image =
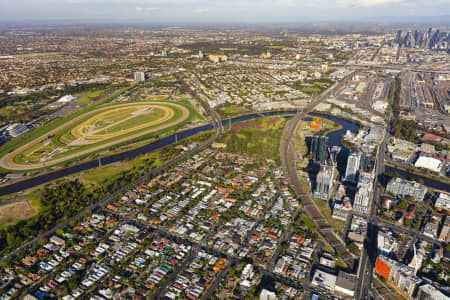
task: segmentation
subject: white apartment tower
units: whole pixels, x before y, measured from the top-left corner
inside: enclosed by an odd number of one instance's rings
[[[360,166],[360,161],[361,157],[360,153],[353,153],[348,157],[345,175],[345,181],[356,182],[357,174],[358,171]]]

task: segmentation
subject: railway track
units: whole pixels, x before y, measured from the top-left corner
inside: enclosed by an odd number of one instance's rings
[[[320,233],[328,243],[338,254],[350,270],[354,270],[355,260],[353,256],[347,249],[342,239],[338,237],[321,213],[314,201],[311,194],[305,191],[298,176],[295,152],[292,141],[297,127],[300,122],[307,114],[311,112],[316,105],[322,102],[329,96],[331,92],[341,87],[346,84],[348,80],[354,74],[350,74],[341,82],[333,86],[321,95],[317,97],[314,101],[290,120],[285,127],[282,133],[279,149],[281,162],[283,167],[289,184],[294,191],[297,197],[302,203],[306,213]]]
[[[400,295],[395,293],[381,283],[381,282],[378,278],[374,277],[373,284],[372,288],[373,296],[375,296],[375,299],[386,300],[390,300],[401,299]]]

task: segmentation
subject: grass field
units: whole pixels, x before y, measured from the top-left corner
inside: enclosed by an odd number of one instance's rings
[[[175,149],[175,144],[167,147],[139,156],[131,160],[127,160],[95,168],[72,175],[56,181],[56,183],[77,179],[88,188],[94,189],[97,187],[106,185],[109,183],[119,181],[131,173],[141,172],[145,173],[145,170],[152,169],[160,166],[180,153],[180,151]],[[4,228],[17,222],[31,217],[37,215],[42,208],[40,201],[43,188],[47,185],[54,185],[54,183],[46,183],[21,192],[20,195],[16,194],[4,196],[0,196],[0,201],[10,200],[16,197],[20,197],[19,201],[12,204],[0,205],[0,228]],[[179,142],[179,144],[187,145],[193,142],[200,143],[209,138],[213,134],[213,130],[200,133]]]
[[[228,104],[218,108],[217,111],[221,117],[226,118],[239,115],[246,114],[252,111],[250,111],[250,110],[241,105],[229,104]]]
[[[222,137],[220,142],[228,144],[226,150],[230,152],[243,154],[262,159],[272,159],[279,162],[279,145],[281,133],[287,120],[284,117],[272,116],[242,122],[232,125],[231,132],[228,134]]]
[[[14,224],[21,220],[26,219],[35,215],[39,212],[39,208],[34,205],[30,200],[23,200],[21,201],[1,206],[0,209],[0,227],[2,227]]]
[[[81,103],[92,103],[109,90],[106,89],[100,89],[102,90],[97,90],[86,93],[85,93],[78,95],[80,98],[76,100],[76,102]]]
[[[147,100],[156,101],[163,101],[167,100],[168,96],[169,95],[145,95],[145,96]]]
[[[44,52],[40,53],[33,53],[25,54],[13,55],[14,58],[31,58],[38,57],[53,56],[63,54],[60,52]]]
[[[0,229],[5,227],[16,223],[21,220],[26,219],[35,215],[39,212],[41,205],[40,200],[40,196],[37,188],[33,188],[24,192],[21,196],[13,195],[4,196],[0,197],[0,201],[9,200],[15,197],[20,197],[18,201],[0,206]]]
[[[310,128],[310,123],[305,121],[300,123],[297,129],[296,136],[294,140],[294,146],[297,152],[304,156],[308,154],[308,150],[307,146],[305,142],[305,137],[308,137],[318,135],[326,135],[331,132],[338,130],[342,128],[342,126],[336,123],[325,118],[316,117],[312,117],[313,121],[314,120],[322,121],[323,127],[320,129]]]
[[[335,82],[325,79],[317,79],[313,80],[308,80],[306,83],[302,82],[298,82],[293,86],[304,93],[311,95],[316,94],[320,94],[332,85]]]
[[[344,228],[345,224],[345,222],[332,218],[332,213],[327,201],[321,200],[315,200],[315,202],[319,209],[321,213],[325,218],[330,226],[334,229],[336,233],[341,234]]]
[[[30,141],[35,139],[59,127],[77,117],[88,112],[97,108],[102,105],[111,101],[115,98],[133,88],[134,86],[132,85],[121,90],[99,101],[94,105],[88,106],[82,109],[67,117],[63,118],[57,118],[50,121],[43,126],[33,129],[18,137],[6,143],[0,147],[0,158],[4,156],[15,149],[24,145]],[[0,171],[2,171],[2,167],[0,165]]]
[[[96,106],[96,109],[87,111],[59,126],[53,126],[42,135],[34,135],[34,139],[30,139],[19,148],[8,154],[1,159],[2,167],[6,169],[37,169],[56,164],[126,142],[130,142],[143,136],[149,137],[158,135],[194,120],[203,119],[186,101],[174,102],[156,102],[142,101],[138,102]]]

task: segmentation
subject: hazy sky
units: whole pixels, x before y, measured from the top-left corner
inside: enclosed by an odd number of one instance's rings
[[[112,20],[134,20],[145,21],[150,23],[191,22],[296,22],[322,20],[358,20],[366,17],[381,16],[413,16],[450,15],[450,0],[297,0],[0,0],[0,20],[84,20],[89,19]]]

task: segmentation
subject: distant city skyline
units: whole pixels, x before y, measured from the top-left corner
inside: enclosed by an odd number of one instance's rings
[[[450,0],[339,0],[335,1],[327,0],[306,1],[294,0],[230,0],[226,1],[212,0],[71,0],[30,0],[10,1],[0,0],[0,19],[5,21],[36,20],[54,21],[63,20],[92,20],[135,21],[151,23],[178,23],[182,22],[193,23],[227,23],[232,22],[249,23],[256,22],[261,23],[284,22],[339,21],[345,20],[352,21],[363,21],[367,18],[386,16],[435,16],[450,15]]]

